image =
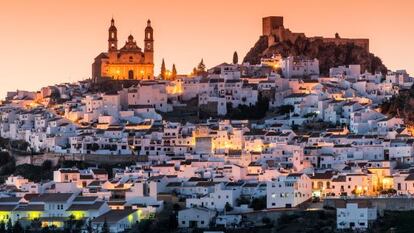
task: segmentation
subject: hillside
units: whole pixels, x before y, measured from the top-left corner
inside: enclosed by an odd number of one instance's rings
[[[273,54],[278,53],[285,57],[290,55],[297,56],[301,55],[310,58],[318,58],[320,63],[320,72],[325,75],[329,73],[329,68],[341,65],[357,64],[361,64],[361,71],[367,70],[371,72],[381,71],[382,73],[386,73],[387,69],[385,65],[382,63],[381,59],[373,54],[368,52],[363,48],[352,44],[340,45],[336,45],[333,43],[325,43],[321,40],[316,40],[312,41],[305,37],[301,37],[296,40],[294,44],[288,41],[279,42],[269,47],[268,44],[268,40],[267,36],[261,36],[254,46],[250,50],[245,57],[243,61],[248,62],[252,64],[256,64],[260,63],[260,58],[265,57],[271,57]]]
[[[381,109],[382,113],[386,114],[390,116],[397,116],[403,118],[407,124],[414,127],[414,86],[409,90],[404,90],[399,92],[401,93],[397,96],[394,96],[391,100],[382,104]]]

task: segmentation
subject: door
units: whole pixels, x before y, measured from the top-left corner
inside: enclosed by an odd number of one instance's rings
[[[134,74],[133,70],[129,70],[128,73],[128,79],[132,80],[133,78],[134,80]]]

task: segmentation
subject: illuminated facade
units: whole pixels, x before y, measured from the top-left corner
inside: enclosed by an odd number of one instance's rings
[[[129,35],[127,40],[122,48],[118,49],[118,45],[117,30],[114,19],[111,20],[111,25],[108,30],[108,51],[100,54],[96,57],[92,67],[92,78],[97,81],[102,78],[108,78],[114,80],[148,80],[154,78],[154,64],[153,60],[154,46],[153,31],[150,20],[147,21],[147,27],[145,28],[144,51],[138,46],[132,35]]]

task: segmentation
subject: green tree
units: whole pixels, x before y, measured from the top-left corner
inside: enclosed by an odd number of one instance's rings
[[[166,79],[166,67],[164,59],[162,59],[161,70],[161,71],[160,75],[162,79]]]
[[[236,50],[233,55],[233,64],[238,64],[238,55]]]

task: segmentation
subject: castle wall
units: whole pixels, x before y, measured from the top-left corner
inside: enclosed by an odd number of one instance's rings
[[[271,17],[266,17],[262,19],[263,35],[268,37],[268,47],[278,42],[289,41],[293,43],[301,36],[306,37],[304,33],[299,33],[293,32],[283,26],[283,17],[279,16],[269,16]],[[334,37],[336,38],[313,37],[307,38],[312,41],[320,39],[325,43],[333,43],[337,45],[343,45],[351,43],[364,48],[369,52],[369,39],[362,39],[344,38]]]
[[[337,45],[345,45],[349,43],[351,43],[364,48],[369,52],[369,39],[361,39],[343,38],[328,38],[318,37],[314,37],[312,38],[308,38],[312,40],[321,39],[325,43],[333,43]]]

